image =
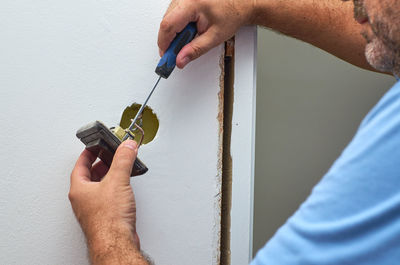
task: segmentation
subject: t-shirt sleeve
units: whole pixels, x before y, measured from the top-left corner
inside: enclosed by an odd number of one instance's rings
[[[269,242],[260,250],[251,264],[256,265],[266,264],[279,265],[317,265],[372,264],[387,265],[400,264],[400,86],[398,82],[379,102],[364,119],[353,139],[320,182],[314,188],[311,194],[292,217],[280,228]]]

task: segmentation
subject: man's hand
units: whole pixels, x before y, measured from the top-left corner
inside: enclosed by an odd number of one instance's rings
[[[364,38],[360,35],[361,27],[353,18],[353,3],[349,2],[345,3],[339,0],[225,0],[172,0],[170,5],[160,25],[158,40],[158,45],[162,56],[176,35],[190,22],[196,22],[199,34],[193,41],[184,47],[178,55],[176,63],[179,68],[183,68],[186,64],[202,55],[214,47],[232,37],[241,26],[250,24],[263,26],[304,41],[322,49],[354,65],[370,70],[374,70],[367,62],[364,54],[366,42]]]
[[[160,55],[163,55],[176,35],[184,29],[186,25],[192,22],[196,22],[199,36],[195,38],[192,42],[185,46],[177,56],[176,64],[179,68],[183,68],[191,61],[199,57],[214,47],[222,43],[232,37],[241,26],[251,23],[254,8],[253,4],[254,0],[173,0],[170,5],[160,25],[158,40],[158,45],[160,49]]]
[[[137,154],[137,144],[133,141],[129,140],[122,143],[116,152],[110,169],[101,161],[92,166],[97,157],[85,150],[78,159],[71,175],[71,184],[69,196],[73,210],[78,220],[87,239],[92,264],[148,264],[140,253],[140,245],[135,225],[136,221],[136,211],[134,195],[130,183],[130,176],[133,164]]]

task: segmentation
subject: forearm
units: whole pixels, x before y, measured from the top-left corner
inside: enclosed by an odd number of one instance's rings
[[[137,242],[131,232],[113,228],[112,229],[96,233],[96,235],[87,236],[88,240],[89,254],[92,265],[148,265],[150,264],[141,253]]]
[[[352,2],[343,2],[339,0],[256,0],[255,12],[253,23],[278,31],[284,34],[304,41],[322,49],[354,65],[370,70],[374,70],[366,61],[364,52],[366,43],[365,39],[361,35],[361,26],[353,19],[353,6]]]

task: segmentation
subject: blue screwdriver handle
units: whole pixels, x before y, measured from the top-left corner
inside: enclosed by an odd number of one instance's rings
[[[197,33],[196,23],[191,22],[179,33],[177,35],[169,47],[166,52],[160,60],[156,68],[155,72],[160,76],[166,79],[170,76],[176,65],[176,58],[178,54],[184,46],[193,40]]]

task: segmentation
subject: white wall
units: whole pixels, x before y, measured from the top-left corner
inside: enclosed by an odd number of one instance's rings
[[[2,130],[0,141],[0,264],[88,264],[84,239],[72,213],[67,197],[70,171],[83,146],[75,136],[76,130],[87,123],[98,119],[110,126],[117,124],[124,108],[134,102],[142,102],[156,80],[154,69],[158,61],[157,33],[159,22],[168,4],[168,0],[128,1],[104,0],[94,1],[2,0],[0,4],[0,118]],[[216,264],[218,252],[220,172],[218,168],[218,100],[220,69],[219,64],[222,48],[218,47],[183,71],[176,70],[170,78],[162,81],[149,104],[160,118],[160,127],[156,140],[139,150],[139,156],[150,169],[148,173],[132,181],[136,194],[138,209],[138,228],[143,248],[159,264]]]
[[[232,195],[230,241],[231,255],[231,265],[240,265],[249,263],[252,257],[253,237],[252,233],[253,227],[253,196],[255,152],[256,100],[257,28],[255,27],[243,27],[237,34],[235,38],[234,92],[231,143],[232,169]]]

